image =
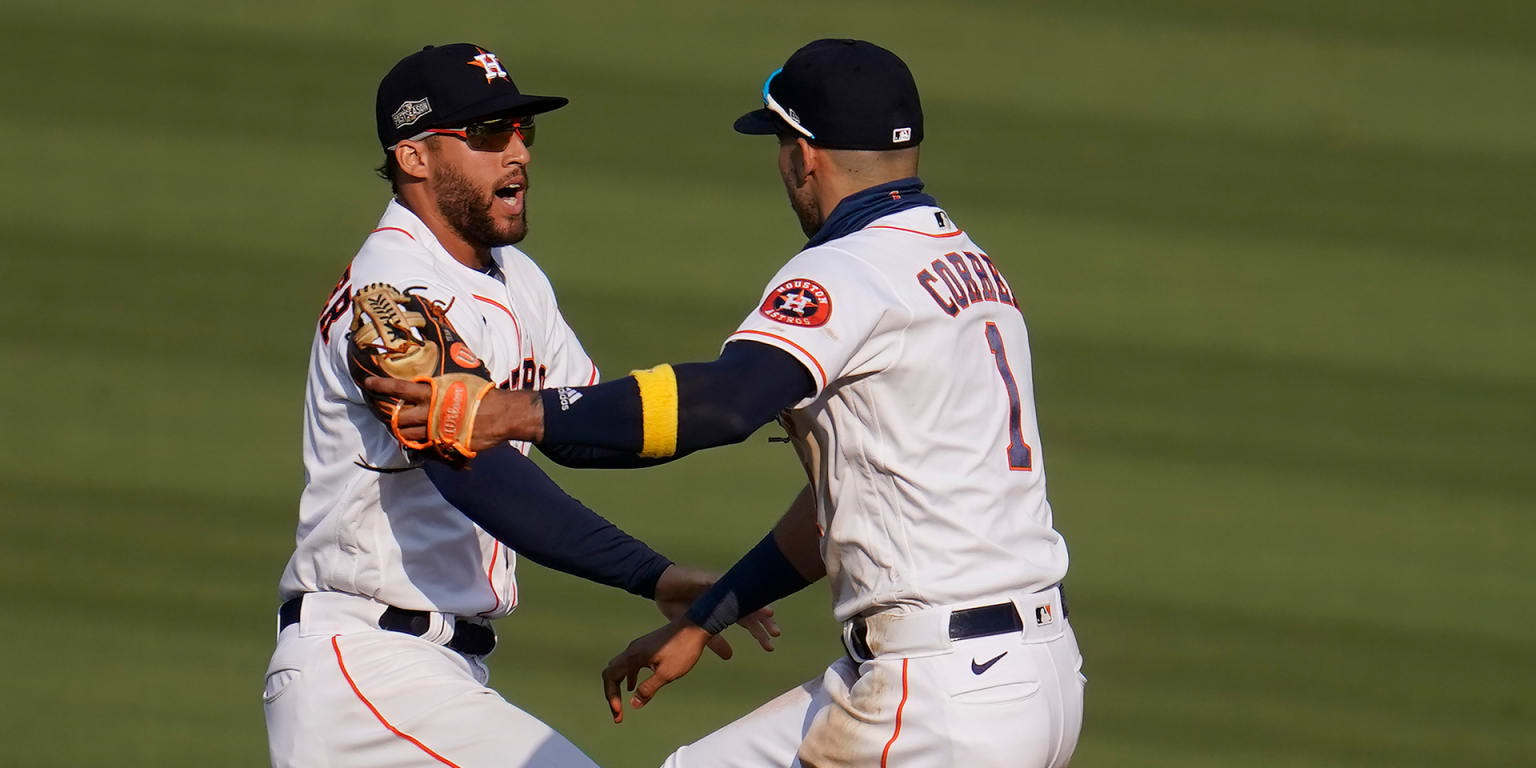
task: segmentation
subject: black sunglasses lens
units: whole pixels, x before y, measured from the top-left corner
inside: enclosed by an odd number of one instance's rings
[[[534,126],[531,118],[522,118],[518,120],[495,120],[469,126],[466,131],[466,139],[471,148],[482,151],[504,151],[514,135],[520,136],[524,145],[531,148],[534,138]]]

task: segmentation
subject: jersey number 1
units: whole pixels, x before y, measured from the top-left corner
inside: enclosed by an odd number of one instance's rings
[[[1007,449],[1007,457],[1011,470],[1027,471],[1032,469],[1032,452],[1030,446],[1024,441],[1021,422],[1022,412],[1018,387],[1007,359],[1004,344],[999,330],[995,323],[988,322],[984,331],[999,373],[1003,380],[1009,399],[1009,430],[1010,442]]]

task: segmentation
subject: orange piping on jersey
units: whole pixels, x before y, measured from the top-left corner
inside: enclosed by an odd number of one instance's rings
[[[509,610],[515,609],[518,604],[518,589],[515,574],[511,581],[511,592],[508,599],[509,606]],[[506,560],[508,564],[507,567],[511,569],[511,559],[513,555],[511,550],[502,545],[506,549],[508,556]]]
[[[902,714],[908,695],[908,659],[903,658],[902,677],[903,690],[902,697],[897,710],[895,721],[895,729],[892,736],[885,746],[880,763],[881,768],[886,768],[888,756],[891,748],[898,737],[901,729]]]
[[[803,354],[815,364],[817,371],[820,376],[822,383],[822,388],[825,388],[827,384],[827,377],[823,368],[819,362],[810,352],[800,345],[787,338],[774,334],[762,331],[748,329],[738,331],[732,335],[732,337],[743,334],[753,334],[760,335],[776,339],[792,346]]]
[[[597,367],[594,362],[593,366],[593,370],[590,378],[588,384],[588,386],[594,385],[597,381],[599,372]]]
[[[413,240],[415,239],[413,235],[406,230],[399,227],[388,226],[384,227],[381,227],[371,231],[370,234],[388,230],[391,231],[397,231],[405,235],[409,238]]]
[[[512,319],[517,336],[517,346],[519,354],[521,354],[521,338],[520,325],[516,317],[509,308],[494,300],[477,294],[472,294],[474,298],[481,301],[492,305],[500,309],[504,312]],[[518,361],[519,365],[522,362]]]
[[[958,230],[954,232],[943,234],[932,234],[921,231],[886,225],[873,225],[867,228],[874,229],[887,229],[901,231],[933,238],[946,238],[958,236],[963,234],[963,230]]]
[[[454,768],[460,768],[459,766],[438,754],[414,738],[391,725],[365,696],[361,692],[351,677],[344,664],[338,642],[339,635],[333,635],[331,642],[340,670],[354,693],[383,726],[395,735],[411,743],[442,764]]]
[[[488,583],[495,599],[495,603],[492,609],[485,613],[492,613],[499,608],[501,599],[494,583],[494,568],[502,547],[501,543],[497,541],[494,546],[492,558],[488,567],[487,574]]]

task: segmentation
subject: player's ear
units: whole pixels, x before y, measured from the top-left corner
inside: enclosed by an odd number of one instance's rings
[[[824,160],[824,155],[804,138],[797,137],[791,151],[790,159],[797,186],[803,186],[806,180],[815,173],[817,168]]]
[[[428,177],[429,164],[425,145],[419,142],[411,141],[401,141],[394,149],[396,161],[403,175],[412,179],[422,180]]]

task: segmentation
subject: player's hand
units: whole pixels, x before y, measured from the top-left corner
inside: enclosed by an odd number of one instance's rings
[[[543,415],[542,400],[537,391],[492,389],[480,402],[472,432],[471,450],[478,451],[512,440],[539,442],[543,436]],[[424,383],[379,377],[367,377],[362,384],[377,395],[399,397],[404,403],[396,417],[397,430],[407,439],[422,441],[427,439],[428,408],[431,396],[431,387]]]
[[[633,692],[630,702],[631,708],[638,710],[651,700],[663,686],[686,675],[697,662],[710,638],[709,633],[680,616],[668,624],[630,643],[626,650],[612,659],[602,673],[605,697],[615,723],[622,722],[624,713],[620,683],[624,682],[628,690]],[[639,670],[650,668],[653,673],[637,685]]]
[[[675,564],[668,567],[657,581],[655,593],[655,601],[660,612],[671,622],[683,616],[693,601],[709,589],[719,579],[719,574],[690,567]],[[783,634],[775,620],[772,606],[766,606],[741,618],[737,624],[747,630],[765,651],[774,651],[773,639]],[[733,650],[729,642],[720,634],[711,637],[707,645],[711,651],[725,661],[733,657]]]

